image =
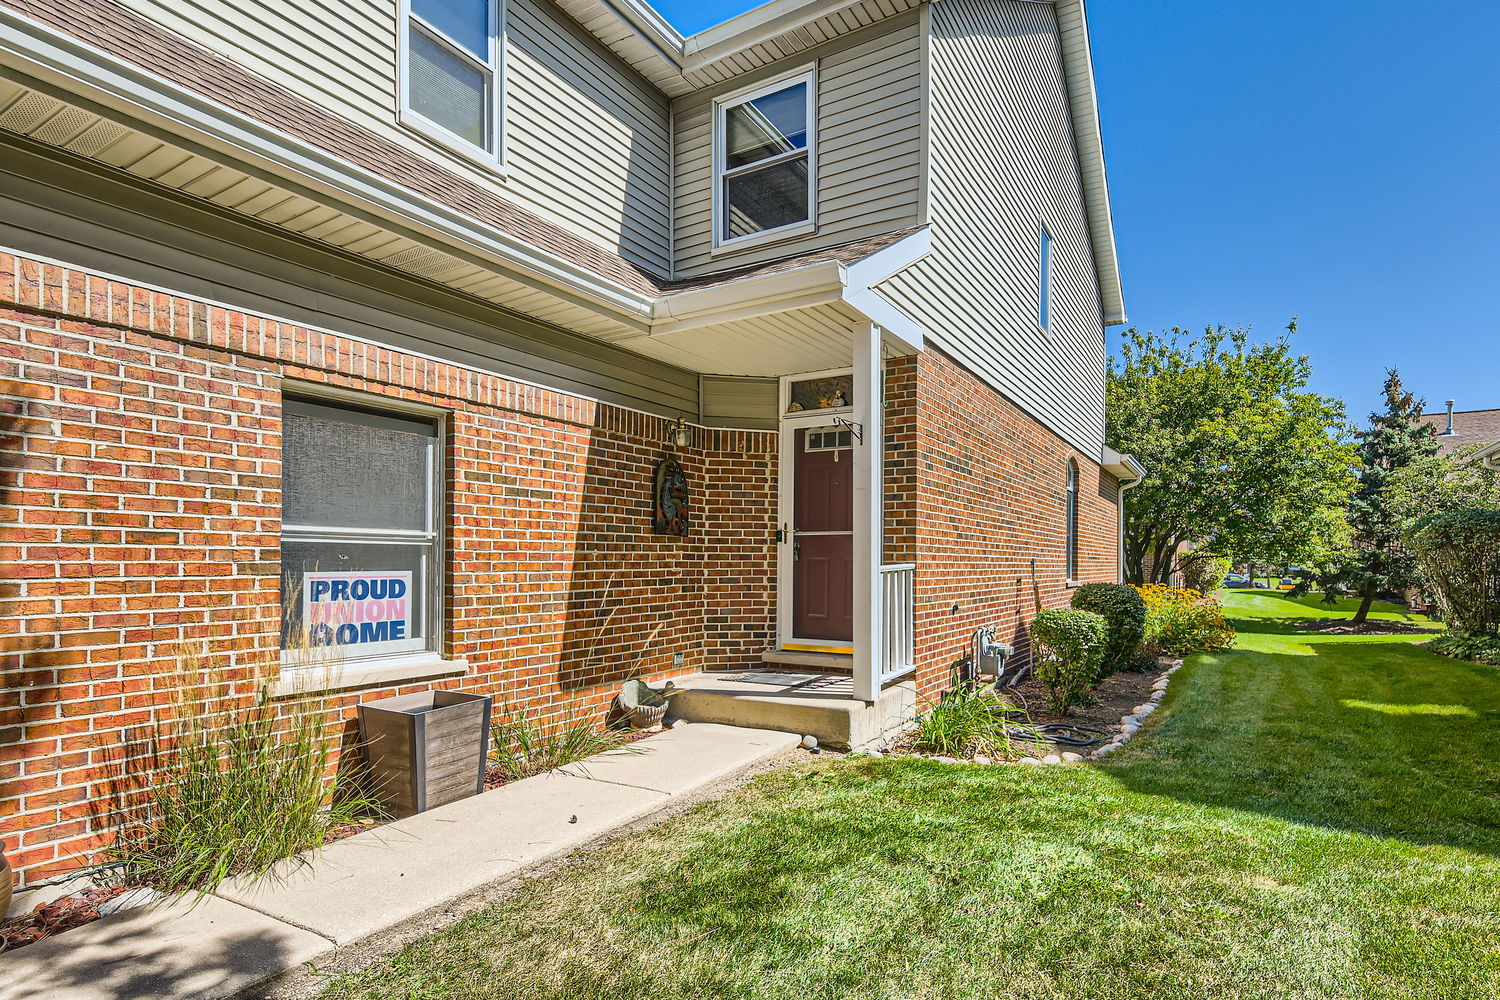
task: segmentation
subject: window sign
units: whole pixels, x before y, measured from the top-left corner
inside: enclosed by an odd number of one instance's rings
[[[311,572],[302,575],[303,617],[311,646],[346,646],[369,645],[409,639],[413,631],[410,613],[412,577],[410,572],[383,573]]]
[[[341,661],[436,650],[440,601],[439,435],[437,422],[349,406],[288,398],[283,405],[281,566],[284,650],[334,649]]]

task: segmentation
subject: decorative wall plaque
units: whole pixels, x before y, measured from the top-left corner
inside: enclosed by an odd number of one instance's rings
[[[653,529],[655,534],[672,535],[686,537],[689,533],[689,501],[687,477],[683,469],[675,459],[669,457],[663,459],[656,467],[653,492]]]

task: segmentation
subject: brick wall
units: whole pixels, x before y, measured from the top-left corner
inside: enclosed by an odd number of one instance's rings
[[[916,625],[919,697],[932,698],[946,686],[953,664],[967,654],[974,629],[993,625],[1000,640],[1018,645],[1018,663],[1027,653],[1026,629],[1038,598],[1044,607],[1066,606],[1070,598],[1065,576],[1067,462],[1077,461],[1080,473],[1078,570],[1080,582],[1116,581],[1118,542],[1117,485],[1092,456],[1077,451],[941,351],[928,348],[911,367],[908,392],[914,395],[916,486],[908,493],[915,511],[892,516],[897,523],[915,520],[917,567]],[[905,416],[897,440],[911,436]]]
[[[468,659],[468,673],[441,683],[497,695],[497,701],[548,719],[603,713],[619,681],[639,670],[656,679],[706,668],[748,665],[772,641],[775,434],[701,429],[681,457],[694,489],[693,533],[686,539],[651,534],[649,484],[669,424],[663,419],[50,265],[0,254],[0,553],[7,568],[0,601],[0,837],[24,881],[80,863],[106,833],[92,816],[124,727],[144,723],[171,681],[171,660],[187,645],[206,640],[246,677],[276,661],[279,629],[280,422],[283,387],[290,381],[320,383],[437,406],[449,413],[445,654]],[[333,706],[346,719],[357,702],[427,687],[413,682],[339,692]]]

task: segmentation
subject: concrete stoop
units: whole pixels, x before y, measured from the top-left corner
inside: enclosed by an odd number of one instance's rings
[[[853,699],[852,678],[846,675],[770,670],[697,673],[677,683],[683,690],[672,699],[672,714],[695,723],[711,723],[816,736],[820,744],[839,749],[853,749],[872,744],[910,727],[916,715],[916,683],[910,679],[888,683],[873,704]]]

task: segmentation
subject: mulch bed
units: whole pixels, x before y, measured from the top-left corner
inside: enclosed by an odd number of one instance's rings
[[[1345,619],[1316,619],[1296,623],[1297,628],[1307,631],[1338,635],[1405,635],[1432,634],[1433,629],[1401,622],[1384,620],[1368,620],[1363,623],[1355,624]]]
[[[1016,756],[1043,756],[1071,751],[1085,754],[1108,741],[1118,729],[1121,718],[1149,699],[1159,669],[1144,672],[1124,671],[1107,677],[1092,691],[1090,703],[1072,706],[1065,717],[1056,716],[1048,707],[1046,686],[1030,674],[1013,687],[1002,687],[1000,693],[1022,711],[1033,725],[1058,723],[1102,731],[1098,743],[1082,746],[1061,743],[1018,741],[1015,746]],[[916,753],[913,748],[917,735],[914,731],[889,747],[889,753],[897,755]]]
[[[31,912],[0,924],[0,953],[8,952],[51,936],[89,923],[100,918],[99,905],[136,887],[130,886],[88,888],[48,903],[37,904]]]

